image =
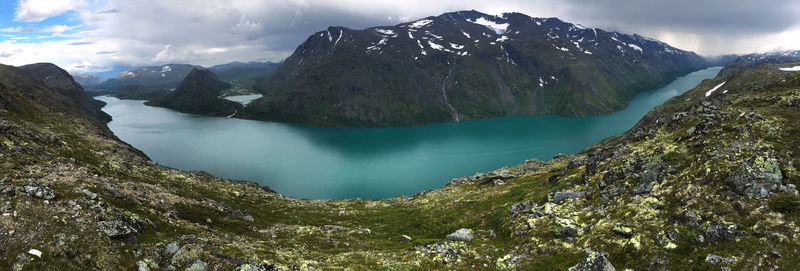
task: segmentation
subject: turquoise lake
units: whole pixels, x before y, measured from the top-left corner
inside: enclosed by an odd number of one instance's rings
[[[351,198],[378,199],[411,194],[425,190],[439,188],[452,178],[521,163],[532,158],[548,160],[558,153],[575,153],[603,139],[626,131],[651,109],[672,97],[689,90],[705,79],[713,78],[721,68],[713,67],[681,77],[664,87],[637,95],[625,110],[606,115],[577,118],[549,116],[518,116],[429,125],[419,127],[372,129],[336,129],[186,114],[162,108],[145,106],[142,101],[117,99],[105,96],[96,98],[109,103],[102,109],[114,118],[108,127],[121,139],[144,152],[153,160],[163,165],[186,170],[202,170],[224,178],[258,182],[292,198],[337,199]]]

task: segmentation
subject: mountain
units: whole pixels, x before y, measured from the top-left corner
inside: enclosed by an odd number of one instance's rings
[[[162,98],[170,94],[171,92],[167,90],[162,90],[149,88],[141,85],[128,85],[118,92],[110,95],[119,99],[128,100],[152,100]]]
[[[281,63],[269,62],[255,62],[257,61],[243,62],[235,61],[229,63],[217,65],[210,67],[209,69],[216,72],[238,68],[245,68],[249,69],[253,68],[258,69],[267,69],[271,70],[277,68]]]
[[[213,72],[207,69],[197,68],[193,68],[180,84],[177,89],[164,97],[149,101],[146,105],[165,107],[183,112],[223,116],[229,116],[241,111],[242,106],[238,103],[219,98],[221,91],[230,88],[230,84],[219,80]]]
[[[71,73],[71,75],[77,83],[84,87],[89,87],[97,85],[103,82],[102,78],[98,76],[91,75],[85,74]]]
[[[141,85],[146,87],[155,89],[168,90],[176,88],[191,70],[195,68],[200,68],[200,66],[184,64],[165,64],[167,65],[141,67],[120,73],[118,77],[107,80],[100,84],[93,86],[92,89],[108,91],[109,92],[117,92],[130,85]]]
[[[705,61],[696,54],[680,50],[658,41],[636,35],[629,35],[576,25],[553,18],[534,18],[518,13],[508,13],[495,17],[475,11],[461,11],[396,25],[355,30],[342,27],[332,27],[312,35],[266,80],[256,86],[265,97],[252,103],[247,109],[247,115],[252,118],[336,127],[373,127],[404,126],[514,115],[547,115],[580,116],[608,113],[623,109],[634,95],[667,83],[677,77],[706,66]]]
[[[214,66],[208,69],[213,71],[220,79],[233,85],[232,89],[226,91],[225,95],[234,95],[253,94],[257,93],[254,86],[259,82],[269,77],[280,64],[281,63],[265,62],[232,62],[230,63]]]
[[[730,76],[736,73],[764,64],[779,64],[800,61],[800,50],[796,50],[794,51],[790,50],[788,51],[776,51],[772,52],[751,54],[740,56],[720,71],[720,76]]]
[[[800,240],[800,199],[796,188],[800,181],[800,153],[795,148],[800,142],[800,70],[800,62],[781,64],[766,64],[709,80],[653,109],[632,129],[572,155],[558,155],[549,161],[529,160],[522,164],[452,180],[443,188],[379,201],[355,199],[337,201],[292,199],[253,183],[221,179],[199,171],[183,171],[161,166],[106,132],[106,126],[90,119],[68,97],[18,68],[0,65],[0,214],[0,269],[5,270],[306,270],[310,269],[403,270],[663,270],[795,270],[800,254],[794,252]]]
[[[163,91],[174,90],[192,69],[199,68],[203,68],[201,66],[182,64],[165,64],[167,65],[141,67],[122,72],[117,78],[110,79],[98,84],[92,84],[88,85],[92,92],[102,94],[122,92],[129,86],[139,87],[139,86],[156,91]],[[220,79],[233,85],[233,89],[230,89],[231,94],[255,94],[254,85],[258,82],[269,76],[271,73],[281,63],[265,62],[233,62],[214,66],[208,69],[214,71]],[[128,96],[123,93],[123,97]]]
[[[94,99],[88,96],[81,85],[75,81],[71,75],[66,71],[55,65],[50,63],[36,63],[22,66],[19,68],[29,73],[36,79],[41,81],[47,86],[57,90],[63,95],[67,97],[74,103],[76,107],[85,112],[90,116],[97,120],[105,123],[111,121],[111,117],[100,109],[105,105],[105,103]]]

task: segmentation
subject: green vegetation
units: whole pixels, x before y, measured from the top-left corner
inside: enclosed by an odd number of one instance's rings
[[[800,72],[780,72],[777,65],[762,65],[726,78],[715,78],[651,111],[632,130],[601,142],[576,155],[560,155],[546,163],[535,160],[483,174],[455,179],[441,189],[378,201],[353,199],[340,201],[291,199],[252,183],[220,179],[202,172],[186,172],[157,165],[138,151],[113,137],[104,125],[76,109],[71,100],[13,67],[0,66],[0,213],[0,269],[134,269],[138,265],[154,271],[171,266],[180,269],[202,263],[214,271],[257,266],[261,270],[349,269],[354,270],[564,270],[587,259],[608,260],[617,270],[707,270],[716,268],[791,270],[800,263],[796,250],[800,221],[796,184],[800,184],[800,153],[790,147],[798,145]],[[474,236],[470,241],[449,241],[446,236],[462,228],[472,229]],[[720,91],[706,97],[706,91],[723,82],[727,82]],[[42,252],[41,258],[28,252],[34,249]]]

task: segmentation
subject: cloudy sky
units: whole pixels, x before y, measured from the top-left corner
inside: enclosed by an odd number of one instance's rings
[[[565,21],[627,33],[637,33],[662,40],[676,47],[706,55],[759,52],[780,49],[800,49],[800,1],[792,0],[753,1],[711,0],[639,0],[633,1],[611,0],[528,0],[486,1],[464,0],[327,0],[8,0],[0,2],[0,64],[20,65],[37,62],[53,62],[73,72],[94,73],[132,66],[171,63],[189,63],[207,66],[234,61],[280,61],[290,54],[308,35],[332,25],[359,29],[371,26],[390,25],[451,11],[473,9],[491,14],[514,11],[537,17],[559,17]]]

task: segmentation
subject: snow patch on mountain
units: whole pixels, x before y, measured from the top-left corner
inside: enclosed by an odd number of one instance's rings
[[[722,86],[727,82],[725,81],[718,85],[713,88],[705,93],[705,97],[707,97],[711,95],[711,94]]]
[[[626,44],[630,47],[640,52],[641,53],[643,52],[642,48],[634,44]]]
[[[482,17],[472,21],[474,20],[468,20],[469,22],[477,24],[482,25],[492,30],[498,34],[502,34],[502,33],[506,32],[507,29],[509,25],[508,23],[497,23],[493,21],[487,20],[486,18]]]
[[[786,68],[778,68],[782,71],[800,71],[800,66],[792,66],[794,67]]]
[[[377,32],[384,35],[391,36],[395,36],[396,34],[393,30],[385,29],[375,29],[375,32]]]
[[[425,26],[433,22],[432,20],[428,19],[423,19],[412,23],[408,26],[411,28],[420,28]]]

